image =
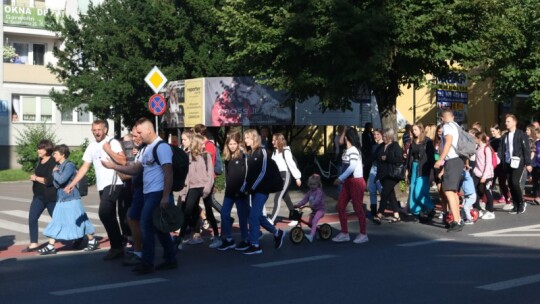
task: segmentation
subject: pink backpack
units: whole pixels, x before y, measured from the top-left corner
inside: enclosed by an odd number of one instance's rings
[[[491,151],[492,159],[492,165],[494,169],[500,164],[500,160],[497,153],[494,150],[491,146],[486,145],[484,149],[484,152],[487,157],[487,153],[486,150],[489,146],[489,150]]]

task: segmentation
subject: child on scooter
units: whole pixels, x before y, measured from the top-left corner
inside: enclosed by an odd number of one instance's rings
[[[325,212],[324,199],[324,193],[322,189],[321,178],[318,174],[312,174],[308,179],[308,185],[310,189],[305,195],[301,201],[295,205],[295,208],[300,208],[304,206],[309,203],[309,205],[312,210],[309,220],[311,226],[311,230],[310,234],[305,236],[311,244],[314,240],[317,230],[317,225],[320,219],[324,216]]]

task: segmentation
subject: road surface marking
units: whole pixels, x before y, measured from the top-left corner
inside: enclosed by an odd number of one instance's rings
[[[540,282],[540,274],[529,276],[495,283],[481,286],[479,286],[476,288],[492,291],[499,291],[514,288],[531,284],[538,283]]]
[[[506,229],[497,230],[479,233],[471,234],[471,236],[478,237],[540,237],[540,224],[531,225]]]
[[[0,200],[8,200],[12,201],[21,202],[30,203],[31,201],[31,199],[23,199],[14,197],[4,196],[0,196]]]
[[[294,264],[300,263],[309,262],[320,260],[333,258],[338,257],[335,255],[318,255],[320,256],[315,256],[302,258],[285,260],[274,262],[265,263],[252,265],[253,267],[264,268]]]
[[[27,233],[29,232],[29,228],[28,225],[25,225],[8,221],[1,219],[0,220],[0,228],[18,232],[23,233]],[[44,230],[41,228],[39,228],[39,231],[41,232]]]
[[[9,215],[15,217],[22,218],[26,220],[28,219],[28,213],[27,211],[19,210],[8,210],[6,211],[0,211],[0,213]],[[39,222],[47,223],[47,224],[51,221],[51,217],[47,214],[43,213],[39,218]],[[94,214],[87,212],[88,217],[92,219],[99,220],[99,216],[96,214]],[[92,223],[95,227],[102,227],[101,225]]]
[[[440,239],[430,240],[424,241],[420,241],[407,243],[399,244],[396,246],[405,247],[413,247],[417,246],[428,245],[437,243],[442,242],[447,242],[452,241],[455,239],[450,239],[442,238]]]
[[[112,289],[144,285],[158,283],[168,281],[168,280],[161,278],[157,278],[153,279],[150,279],[134,281],[119,283],[100,285],[86,287],[66,290],[56,291],[50,292],[50,294],[60,296],[76,294],[85,293],[96,291]]]

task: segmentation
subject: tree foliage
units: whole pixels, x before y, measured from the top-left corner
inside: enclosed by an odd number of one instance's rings
[[[50,140],[53,144],[53,145],[57,143],[57,139],[54,131],[47,124],[43,123],[41,124],[31,125],[25,125],[24,130],[20,131],[16,139],[16,143],[17,161],[25,172],[32,172],[38,164],[39,158],[37,152],[37,147],[40,141],[46,139]]]
[[[48,65],[50,69],[66,87],[65,91],[51,90],[51,96],[60,109],[71,109],[86,103],[90,111],[94,112],[97,116],[123,120],[128,126],[139,117],[151,115],[147,108],[147,100],[153,93],[143,79],[154,65],[159,67],[169,80],[233,74],[231,66],[225,59],[225,49],[223,39],[217,32],[217,20],[214,14],[215,2],[210,0],[109,0],[100,5],[90,7],[86,15],[79,15],[77,19],[67,16],[58,22],[50,14],[47,19],[47,28],[58,35],[63,43],[61,48],[54,47],[54,55],[58,61],[55,65]]]
[[[491,6],[486,11],[486,16],[482,21],[482,27],[466,47],[467,51],[463,60],[466,67],[471,71],[471,76],[479,76],[483,79],[493,79],[492,97],[498,101],[510,101],[518,94],[525,94],[530,95],[529,101],[535,109],[540,109],[540,0],[509,0],[507,1],[493,1]]]
[[[275,87],[288,90],[292,98],[301,100],[313,95],[319,95],[323,106],[329,108],[348,108],[351,100],[357,96],[360,85],[365,83],[371,87],[377,98],[384,125],[395,128],[395,104],[402,85],[423,85],[426,73],[445,77],[452,69],[452,62],[465,48],[460,46],[476,31],[476,25],[481,18],[482,10],[488,1],[404,0],[303,0],[289,1],[251,0],[226,0],[221,15],[222,24],[220,28],[225,34],[230,46],[234,51],[229,59],[244,66],[248,74],[259,77]]]

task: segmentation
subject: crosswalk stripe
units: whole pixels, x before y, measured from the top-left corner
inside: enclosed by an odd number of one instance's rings
[[[0,200],[8,200],[12,201],[21,202],[30,203],[31,201],[31,199],[24,199],[12,197],[6,196],[0,196]]]
[[[21,210],[8,210],[6,211],[0,211],[0,213],[9,215],[15,217],[26,219],[28,219],[28,212]],[[93,219],[92,224],[96,227],[102,227],[102,225],[96,224],[95,223],[96,221],[99,222],[99,216],[96,214],[94,214],[87,212],[88,218]],[[43,213],[39,218],[39,222],[46,223],[48,224],[51,220],[51,217],[47,214]]]
[[[23,233],[28,233],[29,231],[28,225],[21,224],[8,221],[1,219],[0,220],[0,228],[4,229],[18,232]],[[44,230],[41,228],[39,228],[39,231],[41,232]]]

